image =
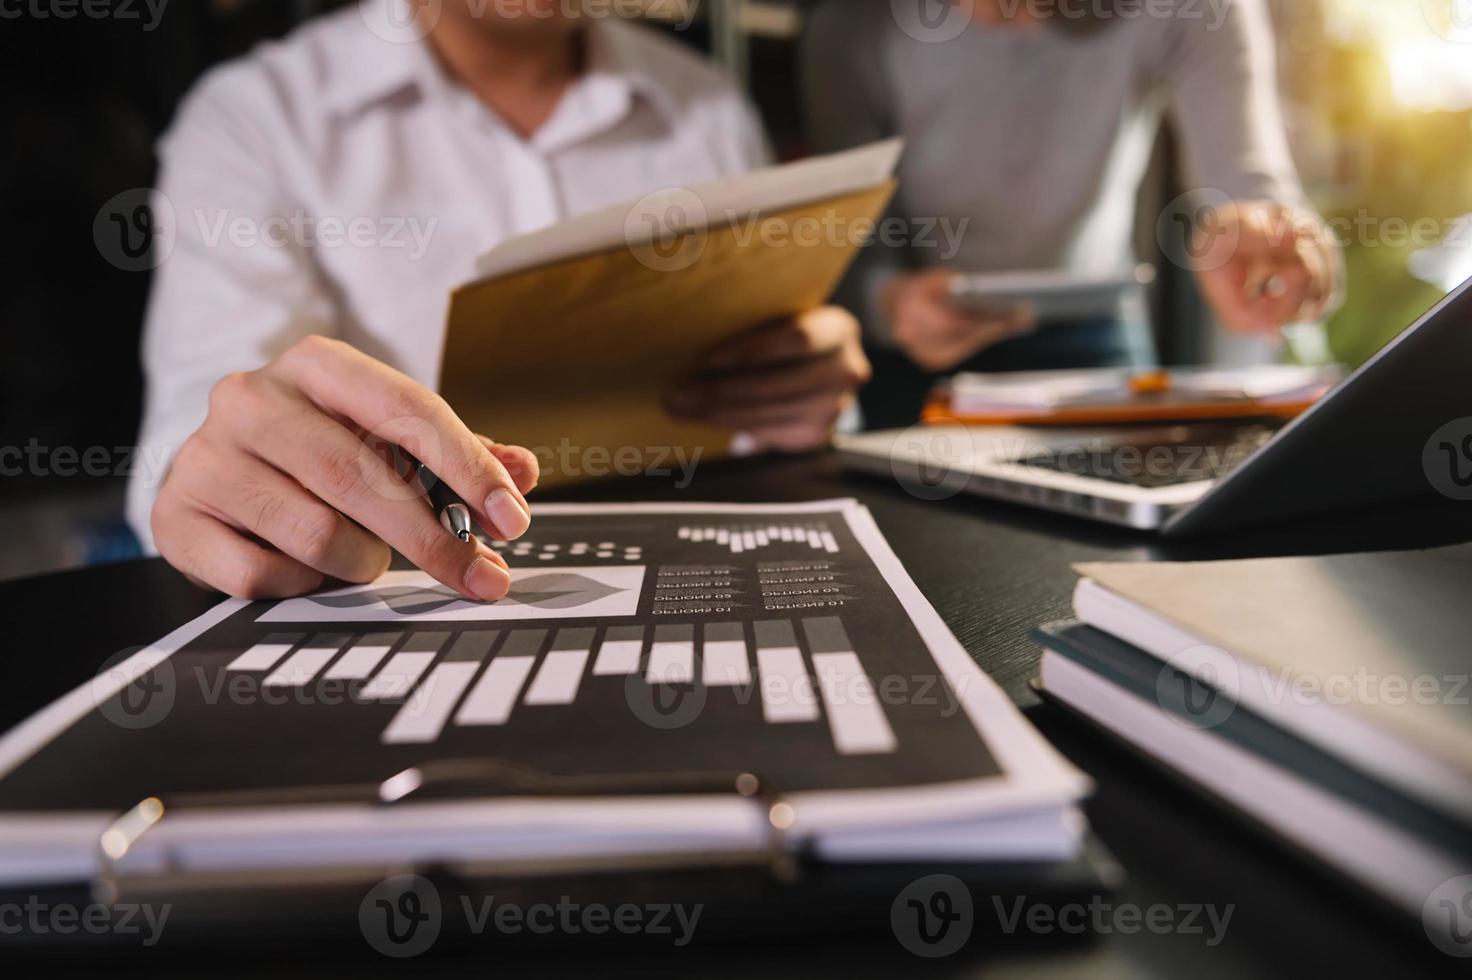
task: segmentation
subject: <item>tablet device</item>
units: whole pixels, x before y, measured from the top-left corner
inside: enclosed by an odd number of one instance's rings
[[[959,275],[953,282],[952,295],[957,304],[969,310],[1003,312],[1022,307],[1030,308],[1041,322],[1085,319],[1116,314],[1124,297],[1154,281],[1155,269],[1152,265],[1143,264],[1128,272],[1113,276],[1085,277],[1057,270],[967,274]]]

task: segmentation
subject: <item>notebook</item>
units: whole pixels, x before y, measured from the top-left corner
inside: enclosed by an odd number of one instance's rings
[[[1472,544],[1432,550],[1197,563],[1103,563],[1083,565],[1073,604],[1080,619],[1205,681],[1226,688],[1230,696],[1291,732],[1430,805],[1463,819],[1472,819],[1472,695],[1468,688],[1467,636],[1472,635],[1472,609],[1467,602],[1467,583],[1472,580]]]

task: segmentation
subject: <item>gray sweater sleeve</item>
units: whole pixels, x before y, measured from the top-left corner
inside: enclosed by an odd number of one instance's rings
[[[1203,17],[1173,17],[1168,22],[1161,69],[1170,102],[1173,123],[1182,139],[1189,185],[1194,188],[1220,192],[1232,200],[1265,199],[1287,204],[1304,205],[1305,199],[1289,149],[1277,91],[1274,39],[1264,0],[1231,0],[1215,14],[1209,11],[1212,5],[1202,4]]]

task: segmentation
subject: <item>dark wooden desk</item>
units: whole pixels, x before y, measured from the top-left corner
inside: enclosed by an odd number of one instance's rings
[[[891,936],[742,941],[674,950],[578,943],[570,949],[543,944],[458,950],[393,965],[411,972],[488,975],[611,973],[730,976],[1105,976],[1109,977],[1384,976],[1432,975],[1466,965],[1436,953],[1415,922],[1399,922],[1038,699],[1029,687],[1039,654],[1025,633],[1039,623],[1068,616],[1075,577],[1069,564],[1085,560],[1201,559],[1418,547],[1472,540],[1472,508],[1449,506],[1349,517],[1201,542],[1174,542],[971,498],[923,502],[889,481],[843,474],[832,456],[703,466],[686,490],[666,480],[636,479],[611,482],[545,497],[561,500],[787,501],[855,495],[869,506],[913,578],[969,650],[1026,711],[1033,722],[1098,783],[1088,810],[1094,828],[1130,873],[1130,882],[1112,901],[1137,905],[1200,903],[1235,906],[1223,943],[1210,949],[1203,935],[1107,934],[1084,941],[998,947],[977,935],[967,951],[942,961],[925,961],[901,951]],[[0,584],[0,605],[12,636],[0,702],[0,726],[7,728],[87,679],[112,655],[155,639],[217,602],[155,560]],[[377,971],[387,963],[367,949],[292,949],[288,958],[247,936],[227,936],[212,972],[314,974]],[[193,969],[164,951],[164,963],[132,953],[108,965]]]

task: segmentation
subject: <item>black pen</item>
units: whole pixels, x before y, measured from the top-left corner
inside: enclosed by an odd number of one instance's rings
[[[433,509],[441,524],[463,542],[470,542],[472,535],[471,510],[457,494],[424,464],[404,449],[399,450],[412,469],[411,476],[417,480],[425,491]]]

